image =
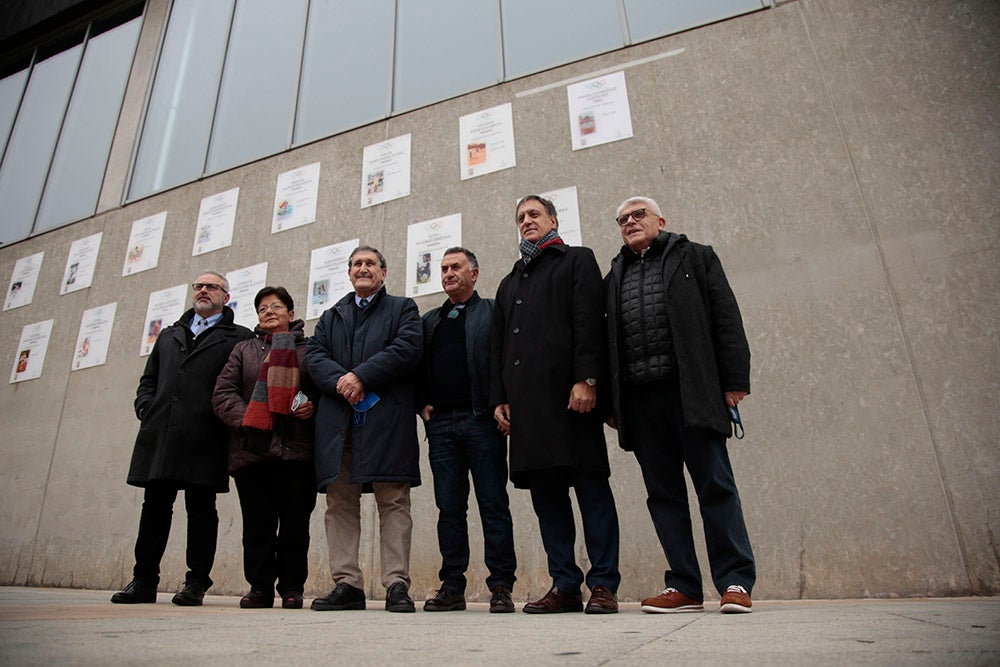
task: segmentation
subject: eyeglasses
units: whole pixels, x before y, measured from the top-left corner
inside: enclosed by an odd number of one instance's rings
[[[192,284],[193,291],[197,292],[205,289],[211,292],[220,291],[225,291],[225,289],[222,285],[210,283],[199,283],[197,282]]]
[[[257,312],[259,315],[263,315],[269,311],[277,313],[287,309],[286,306],[281,303],[274,303],[269,305],[263,305],[258,308]]]
[[[630,218],[638,222],[642,221],[647,215],[647,208],[640,208],[620,216],[616,220],[617,224],[621,227],[625,226],[628,222]]]

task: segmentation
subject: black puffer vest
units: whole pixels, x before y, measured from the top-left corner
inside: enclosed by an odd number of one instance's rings
[[[664,245],[658,237],[642,257],[632,254],[627,260],[622,279],[620,295],[620,306],[624,380],[630,384],[641,384],[677,377],[677,368],[667,310],[667,300],[664,293],[665,287],[659,261],[655,260],[664,250]]]

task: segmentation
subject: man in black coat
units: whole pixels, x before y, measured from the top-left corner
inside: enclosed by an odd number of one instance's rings
[[[642,472],[648,496],[647,504],[658,536],[671,569],[665,572],[665,591],[642,602],[642,611],[655,613],[703,611],[702,578],[696,555],[683,468],[687,467],[699,500],[713,581],[721,596],[721,611],[728,613],[751,612],[750,593],[755,582],[755,563],[726,446],[732,427],[727,408],[734,408],[749,392],[750,353],[738,305],[713,248],[688,241],[685,236],[664,231],[665,221],[655,200],[632,196],[618,207],[616,217],[624,243],[606,278],[606,307],[612,381],[613,413],[621,447],[634,452]]]
[[[416,404],[415,377],[423,352],[422,322],[413,299],[388,295],[384,286],[387,262],[377,249],[362,245],[350,254],[348,273],[354,290],[321,315],[313,337],[308,340],[306,360],[310,376],[321,393],[316,420],[315,459],[318,491],[327,493],[325,521],[330,568],[335,587],[328,596],[313,600],[312,609],[323,612],[366,608],[363,575],[358,560],[361,533],[360,502],[362,492],[374,492],[380,520],[381,581],[386,590],[385,610],[392,612],[414,612],[414,604],[408,593],[411,537],[410,488],[420,484],[419,455],[414,408]],[[379,403],[367,405],[377,395]]]
[[[499,285],[493,319],[491,399],[500,429],[510,435],[510,475],[515,487],[529,489],[554,585],[544,597],[523,607],[528,614],[583,611],[581,587],[585,580],[591,591],[586,613],[617,613],[619,530],[615,505],[608,479],[610,472],[601,416],[596,409],[598,385],[606,380],[606,342],[603,323],[603,294],[599,267],[591,249],[566,246],[558,236],[556,210],[551,201],[532,194],[517,202],[516,215],[522,257]],[[578,500],[591,567],[585,578],[575,559],[575,525],[569,493],[571,486]]]
[[[204,272],[193,282],[193,306],[173,325],[163,330],[155,343],[138,386],[134,406],[141,423],[133,452],[127,483],[144,488],[144,498],[135,548],[134,580],[112,597],[112,603],[155,603],[161,561],[169,536],[173,505],[179,490],[184,490],[187,519],[187,572],[182,590],[173,596],[172,603],[183,606],[201,605],[206,589],[211,586],[210,571],[214,562],[218,525],[215,494],[228,492],[228,434],[226,426],[215,416],[210,403],[216,380],[236,343],[254,337],[250,330],[234,323],[234,312],[225,305],[230,298],[228,281],[222,273]]]

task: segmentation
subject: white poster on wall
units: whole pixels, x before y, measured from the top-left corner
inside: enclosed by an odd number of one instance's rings
[[[410,195],[411,147],[411,135],[407,134],[365,147],[363,153],[361,192],[361,207],[364,208]]]
[[[235,312],[235,322],[253,330],[257,325],[259,321],[254,305],[254,299],[258,291],[267,285],[266,281],[268,262],[258,264],[228,272],[226,276],[230,284],[230,299],[227,305]]]
[[[570,127],[573,151],[633,137],[633,132],[624,72],[617,72],[612,74],[569,85],[567,89]]]
[[[239,194],[239,187],[201,199],[192,255],[196,256],[226,247],[231,246]]]
[[[317,213],[318,189],[321,163],[317,162],[280,174],[277,179],[272,220],[272,234],[315,222]]]
[[[461,213],[409,225],[407,237],[406,294],[412,297],[442,292],[440,263],[446,249],[461,245]]]
[[[74,241],[71,245],[59,294],[66,294],[91,287],[103,232],[99,232],[90,236]]]
[[[464,180],[516,166],[516,162],[511,104],[507,103],[502,105],[464,116],[459,118],[461,179]]]
[[[86,310],[83,314],[77,340],[72,363],[72,371],[103,365],[106,361],[117,306],[116,302]]]
[[[3,308],[4,311],[30,304],[32,301],[45,251],[21,258],[16,261],[7,292]]]
[[[191,293],[191,289],[189,285],[182,284],[174,287],[150,293],[140,347],[140,356],[147,356],[152,350],[154,345],[162,330],[176,322],[188,310]]]
[[[565,244],[573,246],[583,246],[577,191],[576,185],[565,188],[546,192],[537,193],[542,197],[551,201],[556,209],[558,223],[557,232]],[[515,243],[520,243],[520,236],[515,226]]]
[[[353,289],[348,276],[348,260],[352,251],[359,246],[359,239],[354,239],[312,250],[310,265],[308,294],[309,298],[306,313],[306,319],[317,319],[324,311]]]
[[[41,374],[54,321],[52,319],[24,326],[19,341],[10,379],[10,383],[38,378]]]
[[[133,223],[127,248],[122,273],[123,277],[157,267],[167,215],[166,211],[148,217],[138,220]]]

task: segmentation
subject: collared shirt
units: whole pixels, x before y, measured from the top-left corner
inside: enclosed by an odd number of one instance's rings
[[[223,313],[221,311],[207,318],[203,318],[202,316],[195,314],[191,321],[189,328],[196,336],[210,328],[220,321]]]

